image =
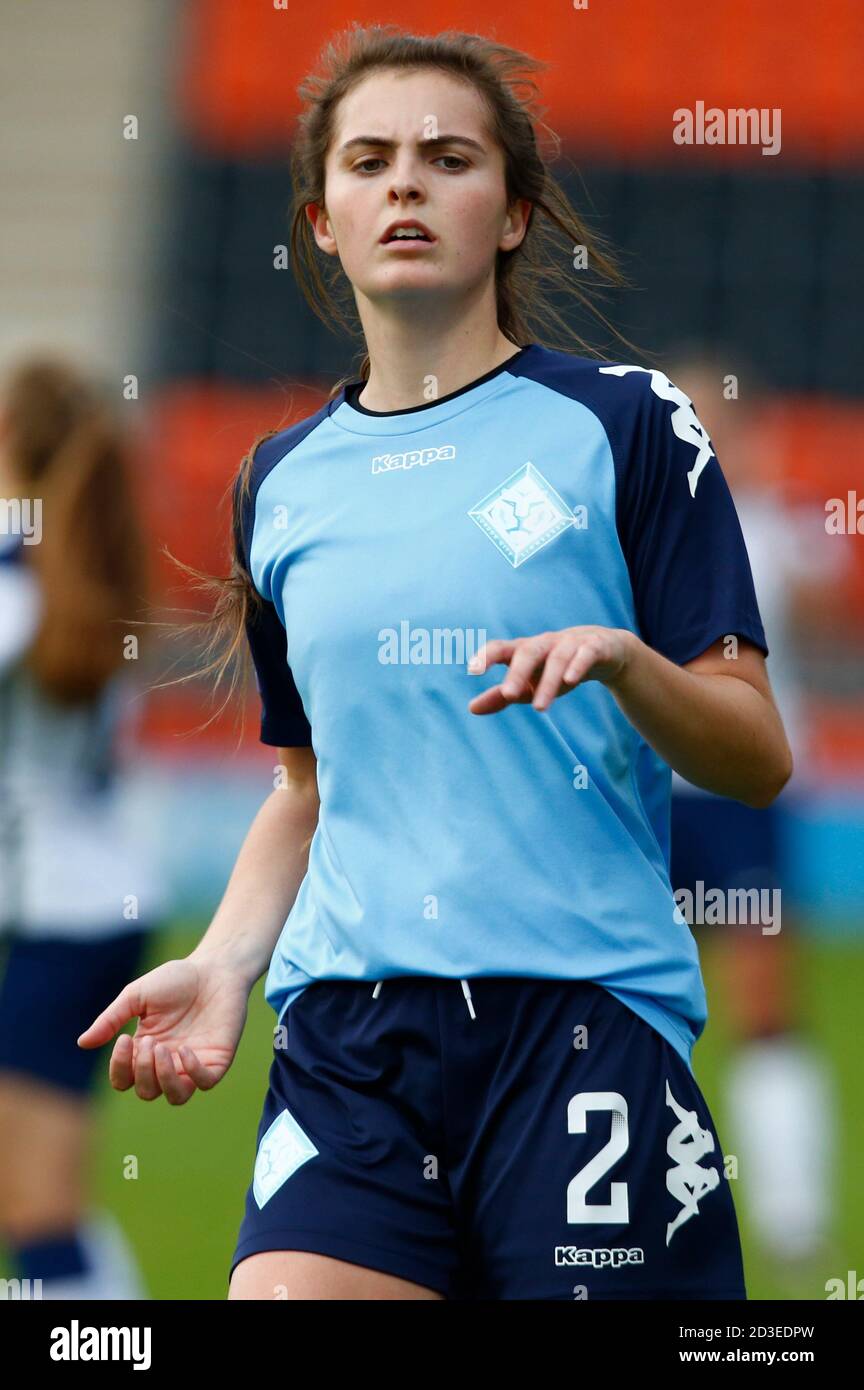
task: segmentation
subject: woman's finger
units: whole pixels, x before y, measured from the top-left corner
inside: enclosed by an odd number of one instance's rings
[[[589,639],[584,639],[564,673],[563,679],[569,684],[577,684],[595,666],[600,656],[596,642]]]
[[[580,644],[580,638],[572,636],[561,639],[549,653],[546,659],[541,677],[537,684],[533,699],[534,709],[543,710],[558,696],[562,683],[570,683],[570,678],[566,673],[571,665],[576,651]]]
[[[517,643],[518,639],[494,639],[481,646],[468,663],[468,671],[472,674],[482,673],[491,665],[510,660]]]
[[[155,1075],[154,1054],[154,1042],[152,1037],[146,1035],[138,1040],[137,1036],[133,1041],[135,1045],[134,1068],[136,1094],[143,1100],[155,1100],[161,1093],[161,1089]]]
[[[143,1004],[139,987],[140,981],[136,980],[127,985],[121,992],[77,1039],[78,1046],[86,1049],[101,1046],[117,1034],[131,1019],[139,1017],[143,1011]]]
[[[191,1047],[184,1045],[179,1048],[181,1060],[187,1072],[200,1090],[209,1090],[216,1084],[218,1077],[212,1074],[208,1068],[201,1062]]]
[[[161,1089],[169,1104],[176,1105],[184,1104],[195,1090],[194,1082],[189,1078],[181,1078],[176,1071],[173,1055],[169,1046],[164,1043],[157,1043],[154,1049],[154,1059],[156,1075]]]
[[[468,707],[469,712],[479,715],[494,713],[505,709],[516,703],[530,703],[534,693],[534,686],[530,681],[526,686],[524,693],[516,698],[509,698],[501,694],[502,688],[500,684],[493,685],[470,701]]]
[[[119,1091],[129,1090],[133,1083],[133,1037],[129,1034],[121,1034],[114,1047],[109,1064],[109,1079],[113,1088]]]
[[[501,692],[505,699],[513,699],[524,694],[533,675],[544,660],[553,640],[553,634],[541,634],[543,635],[521,640],[509,664],[509,670],[501,686]]]

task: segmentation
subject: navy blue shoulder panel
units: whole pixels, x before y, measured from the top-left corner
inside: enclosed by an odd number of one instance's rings
[[[262,701],[260,739],[263,744],[283,747],[312,746],[311,728],[287,658],[287,635],[274,604],[259,594],[257,610],[250,610],[246,623],[246,634],[253,661],[257,688]],[[272,469],[306,438],[328,414],[332,403],[328,403],[311,416],[286,429],[262,439],[255,449],[247,494],[241,500],[239,474],[234,486],[232,522],[238,559],[252,582],[249,564],[258,490]]]
[[[239,492],[240,476],[235,482],[233,494],[233,524],[238,556],[248,573],[257,494],[264,480],[278,463],[304,440],[330,413],[336,402],[331,400],[312,415],[261,440],[254,452],[247,495],[240,503]]]
[[[768,653],[744,539],[732,496],[710,440],[690,402],[661,372],[577,356],[536,346],[514,365],[513,374],[529,378],[585,406],[600,420],[610,445],[616,479],[616,529],[629,572],[640,633],[647,644],[678,664],[689,662],[722,637],[737,634]]]

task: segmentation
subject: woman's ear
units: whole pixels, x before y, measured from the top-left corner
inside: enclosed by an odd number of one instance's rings
[[[527,232],[533,207],[532,203],[526,199],[517,199],[508,210],[505,222],[505,226],[498,249],[502,251],[512,251],[520,245]]]
[[[337,244],[331,228],[329,217],[324,206],[314,203],[308,203],[305,209],[306,215],[311,225],[316,243],[321,250],[330,255],[338,254]]]

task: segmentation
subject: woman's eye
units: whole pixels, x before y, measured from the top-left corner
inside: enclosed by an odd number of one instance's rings
[[[437,157],[433,162],[437,163],[443,160],[455,161],[448,166],[451,172],[468,166],[467,161],[461,157],[451,154],[446,154]],[[369,170],[367,166],[371,164],[384,164],[383,158],[376,156],[369,156],[358,162],[354,167],[356,170],[369,173],[377,172],[375,169]]]

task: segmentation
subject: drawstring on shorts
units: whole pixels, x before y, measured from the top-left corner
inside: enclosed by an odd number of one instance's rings
[[[476,1014],[473,1006],[473,1002],[469,985],[467,979],[462,978],[460,981],[470,1015],[472,1019],[476,1018]],[[378,998],[384,980],[379,980],[375,985],[373,991],[373,998]]]
[[[472,1018],[476,1018],[476,1015],[473,1006],[472,998],[467,979],[462,978],[461,981],[463,991],[468,1007],[469,1013]]]

